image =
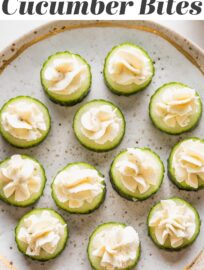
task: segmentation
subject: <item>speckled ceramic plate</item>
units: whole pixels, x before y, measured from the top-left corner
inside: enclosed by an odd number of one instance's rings
[[[162,187],[156,195],[143,202],[130,202],[118,196],[109,183],[108,171],[112,160],[117,153],[126,147],[143,146],[150,147],[160,155],[165,165],[172,146],[180,139],[192,136],[204,137],[204,128],[203,119],[195,130],[182,136],[170,136],[163,133],[152,126],[148,116],[148,105],[151,94],[162,84],[172,81],[180,81],[198,90],[204,102],[204,78],[202,72],[204,68],[204,53],[197,47],[177,34],[163,27],[152,22],[67,22],[60,21],[51,23],[23,37],[8,48],[0,56],[0,67],[2,71],[0,78],[0,106],[9,99],[17,95],[28,95],[38,98],[48,106],[52,117],[52,129],[50,135],[41,145],[29,150],[18,150],[10,146],[0,138],[0,155],[1,159],[16,153],[22,153],[29,154],[38,159],[44,165],[48,179],[44,195],[34,207],[56,207],[51,197],[50,185],[56,172],[70,162],[79,161],[86,161],[96,166],[105,175],[108,190],[105,202],[97,211],[92,214],[85,216],[67,214],[63,211],[58,210],[67,221],[70,229],[70,236],[68,244],[63,254],[53,261],[45,263],[34,262],[26,258],[18,252],[14,239],[14,229],[19,218],[31,208],[19,209],[0,202],[0,254],[13,263],[17,270],[69,270],[73,269],[82,270],[90,269],[86,254],[86,249],[89,236],[95,227],[101,223],[109,221],[123,222],[133,226],[138,230],[142,244],[142,250],[141,259],[138,265],[138,270],[170,270],[181,270],[193,259],[204,244],[204,231],[202,226],[200,236],[192,246],[180,252],[168,252],[160,250],[154,245],[147,235],[146,220],[148,212],[153,204],[159,200],[174,196],[179,196],[191,202],[198,210],[203,220],[204,214],[204,191],[194,192],[179,191],[168,179],[166,175]],[[116,149],[108,153],[93,153],[83,148],[75,139],[72,128],[73,116],[80,104],[68,109],[51,103],[45,95],[41,87],[39,74],[42,63],[50,55],[56,52],[69,50],[85,57],[91,65],[93,77],[92,90],[83,103],[95,98],[104,98],[117,104],[124,112],[127,123],[127,132],[121,145]],[[126,41],[136,43],[146,49],[155,62],[156,74],[151,85],[142,92],[130,97],[118,97],[111,93],[104,84],[102,73],[104,59],[107,53],[113,46]]]

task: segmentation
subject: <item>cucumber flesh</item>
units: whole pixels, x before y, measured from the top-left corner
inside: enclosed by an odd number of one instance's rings
[[[44,90],[48,97],[54,102],[61,105],[67,106],[71,106],[76,104],[80,102],[88,95],[91,85],[92,78],[91,71],[90,67],[86,60],[79,55],[71,53],[72,52],[59,52],[55,54],[50,56],[45,62],[41,70],[41,83]],[[59,60],[61,59],[65,60],[66,58],[69,62],[70,58],[72,61],[74,58],[77,64],[78,61],[79,65],[84,65],[85,77],[83,80],[83,83],[81,83],[75,92],[68,94],[62,94],[53,91],[49,90],[52,85],[52,82],[46,79],[45,74],[46,70],[51,67],[52,67],[54,60]]]
[[[117,107],[112,103],[108,101],[104,100],[93,100],[81,106],[74,116],[73,125],[74,132],[76,137],[81,144],[88,149],[97,152],[104,152],[109,151],[115,148],[119,145],[123,138],[125,133],[125,125],[126,125],[124,116],[123,115],[119,108]],[[81,129],[81,119],[84,113],[88,111],[93,108],[99,108],[97,107],[102,106],[105,105],[111,106],[111,107],[115,112],[117,116],[117,117],[120,121],[120,129],[117,135],[113,141],[108,141],[103,144],[99,144],[95,142],[95,141],[88,138],[84,135]]]
[[[161,160],[158,155],[149,149],[147,148],[137,148],[144,152],[151,161],[151,164],[155,164],[154,165],[156,169],[155,170],[157,173],[157,184],[153,186],[152,184],[149,189],[145,192],[141,194],[137,188],[135,192],[131,191],[125,187],[121,180],[121,176],[117,169],[117,164],[122,161],[127,160],[128,156],[128,150],[123,151],[118,155],[115,158],[112,163],[110,170],[110,177],[111,183],[113,187],[118,193],[118,194],[127,199],[130,200],[134,201],[139,200],[144,200],[148,198],[158,191],[162,183],[164,175],[164,166]]]
[[[38,209],[35,209],[29,212],[22,217],[19,221],[16,227],[15,232],[15,238],[17,246],[20,252],[34,260],[43,261],[47,261],[56,258],[65,248],[68,238],[68,230],[67,225],[64,229],[64,234],[61,238],[55,251],[53,254],[49,254],[43,250],[41,249],[40,255],[38,256],[30,256],[26,254],[27,245],[23,242],[18,239],[19,232],[20,230],[24,225],[24,223],[25,219],[32,215],[39,215],[45,210],[50,212],[53,217],[57,218],[62,225],[65,225],[66,223],[62,216],[60,215],[55,211],[51,209],[47,208],[42,208]]]
[[[31,157],[26,155],[22,155],[20,156],[24,159],[29,159],[33,161],[36,165],[37,169],[40,174],[41,183],[39,191],[35,193],[28,199],[24,201],[17,201],[15,200],[15,196],[13,195],[7,198],[4,193],[3,188],[4,186],[0,176],[0,199],[9,204],[15,206],[22,207],[26,207],[33,204],[42,196],[43,192],[46,182],[46,178],[45,171],[43,167],[38,161]],[[0,163],[0,169],[6,167],[10,159],[11,158],[7,158]]]
[[[200,228],[201,224],[200,217],[197,211],[191,204],[184,200],[176,197],[174,197],[167,200],[173,200],[178,205],[183,205],[187,207],[193,213],[195,217],[195,231],[191,239],[184,239],[183,244],[177,247],[172,247],[172,246],[168,237],[163,246],[158,241],[156,236],[155,233],[154,227],[150,227],[150,225],[149,224],[153,216],[156,212],[161,210],[161,202],[157,203],[156,205],[152,207],[148,216],[147,222],[149,235],[152,240],[158,247],[162,249],[173,250],[179,250],[184,248],[190,245],[195,241],[198,236],[200,232]]]
[[[106,270],[106,268],[100,266],[100,258],[95,256],[93,256],[94,248],[94,240],[98,233],[108,230],[114,227],[118,227],[119,226],[125,228],[126,226],[125,224],[114,222],[108,222],[110,223],[105,223],[101,225],[100,225],[94,230],[89,239],[89,241],[87,249],[87,253],[89,261],[91,265],[94,270]],[[140,256],[140,244],[135,252],[135,258],[128,267],[124,268],[117,268],[117,270],[129,270],[134,268],[137,264],[139,260]]]
[[[151,82],[154,75],[154,67],[152,59],[150,57],[146,51],[142,48],[134,44],[129,43],[125,43],[120,45],[113,48],[108,54],[105,60],[104,69],[104,78],[107,85],[110,90],[114,93],[118,95],[122,95],[126,96],[134,94],[146,88]],[[111,61],[117,54],[120,50],[130,50],[138,54],[143,58],[144,62],[142,62],[143,69],[145,68],[147,69],[149,73],[147,77],[144,81],[144,82],[140,84],[132,83],[125,85],[120,84],[114,81],[109,71],[109,68]],[[130,58],[128,61],[129,65],[133,67],[134,63],[130,63]],[[136,67],[138,63],[135,63]]]
[[[0,132],[3,138],[10,144],[18,148],[29,148],[37,145],[41,143],[47,136],[50,130],[51,126],[51,120],[49,112],[46,106],[40,101],[34,98],[27,96],[19,96],[14,98],[13,98],[6,102],[1,109],[0,114]],[[8,106],[15,103],[20,101],[23,101],[28,103],[37,105],[43,114],[45,120],[46,126],[46,130],[40,130],[41,134],[41,136],[35,140],[29,140],[29,141],[22,139],[17,138],[13,136],[7,131],[4,128],[2,124],[2,114],[8,110]]]
[[[77,208],[70,208],[69,206],[69,202],[62,202],[58,199],[56,191],[55,182],[56,184],[56,178],[59,174],[60,173],[64,171],[67,171],[72,168],[72,167],[77,165],[81,169],[91,169],[95,170],[97,169],[93,166],[89,164],[80,162],[75,162],[77,163],[73,163],[69,164],[59,172],[58,173],[55,177],[52,184],[52,196],[54,200],[58,207],[59,207],[70,213],[75,214],[88,214],[98,209],[105,199],[106,189],[105,181],[103,180],[101,183],[103,186],[102,192],[97,196],[94,199],[91,203],[90,203],[86,201],[81,207]],[[98,171],[97,171],[99,176],[102,177],[104,176]]]
[[[196,92],[197,101],[195,107],[196,105],[196,112],[193,114],[189,116],[189,122],[187,125],[183,126],[179,125],[177,121],[176,125],[171,127],[166,124],[163,119],[157,112],[156,106],[163,100],[163,96],[165,92],[169,91],[176,88],[179,92],[180,89],[187,88],[191,89],[187,85],[180,83],[176,82],[172,82],[164,85],[161,87],[152,95],[149,106],[149,112],[150,118],[152,121],[155,127],[166,133],[174,135],[177,135],[187,131],[191,130],[196,127],[201,117],[202,113],[202,103],[199,94]]]
[[[195,191],[204,188],[204,179],[203,181],[201,177],[199,177],[199,173],[195,175],[198,177],[198,187],[194,187],[192,186],[185,182],[187,181],[182,181],[182,182],[177,179],[175,172],[175,168],[173,165],[173,160],[175,156],[181,148],[181,147],[184,148],[186,143],[191,142],[196,144],[198,143],[203,145],[204,148],[204,141],[198,138],[192,137],[183,140],[176,144],[175,145],[172,150],[169,157],[168,162],[168,174],[171,181],[180,189],[191,191]],[[200,154],[203,155],[202,145],[200,148],[201,151]],[[199,161],[200,163],[200,160]]]

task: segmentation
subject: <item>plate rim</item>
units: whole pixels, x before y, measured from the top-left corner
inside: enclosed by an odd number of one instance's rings
[[[28,48],[35,44],[48,38],[51,36],[56,35],[62,32],[71,30],[75,29],[97,27],[114,27],[119,28],[134,29],[152,33],[159,36],[164,39],[170,43],[204,74],[204,50],[192,41],[186,38],[180,34],[173,30],[154,21],[142,20],[131,20],[127,21],[117,20],[118,21],[110,20],[106,21],[94,20],[72,20],[74,21],[66,20],[54,20],[56,21],[51,21],[40,26],[35,28],[17,39],[0,52],[0,75],[6,68],[6,67]]]

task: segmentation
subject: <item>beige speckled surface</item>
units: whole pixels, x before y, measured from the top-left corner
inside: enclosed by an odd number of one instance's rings
[[[204,133],[203,117],[198,128],[191,132],[181,136],[170,136],[162,133],[153,127],[148,116],[148,104],[151,95],[161,84],[172,81],[179,81],[188,84],[196,89],[204,101],[204,78],[200,70],[192,64],[189,60],[167,41],[151,32],[143,31],[145,27],[153,27],[163,33],[186,49],[197,64],[204,70],[204,55],[198,48],[177,35],[149,22],[138,22],[140,28],[142,26],[143,30],[134,29],[133,22],[126,23],[129,28],[114,27],[102,24],[94,27],[77,28],[73,30],[62,32],[34,45],[26,50],[7,67],[0,76],[1,95],[0,106],[9,98],[19,95],[30,95],[38,98],[48,106],[52,119],[52,130],[47,139],[39,146],[29,150],[17,150],[0,139],[0,159],[15,153],[24,153],[32,155],[38,159],[44,166],[47,174],[48,180],[44,195],[35,207],[51,207],[56,208],[50,194],[50,184],[57,171],[69,162],[78,161],[87,161],[99,168],[101,172],[105,174],[108,190],[105,202],[95,213],[85,216],[80,216],[67,214],[63,211],[59,211],[67,221],[70,231],[70,239],[64,253],[54,261],[43,263],[34,262],[26,258],[17,251],[14,239],[14,230],[17,220],[30,209],[19,209],[0,203],[0,254],[12,261],[18,270],[70,270],[74,269],[81,270],[90,270],[86,255],[86,248],[89,235],[98,224],[109,221],[117,221],[126,223],[133,226],[138,230],[142,244],[142,250],[141,259],[138,265],[137,270],[164,270],[181,270],[186,265],[198,254],[200,247],[204,245],[204,232],[202,227],[199,238],[194,245],[180,252],[171,253],[157,249],[147,236],[146,219],[150,207],[160,199],[172,196],[179,196],[189,201],[195,205],[203,218],[204,191],[192,192],[179,191],[168,179],[166,175],[161,189],[154,197],[142,202],[130,202],[118,196],[109,184],[108,172],[110,164],[114,156],[121,150],[127,147],[142,146],[150,147],[160,155],[165,165],[170,149],[181,137],[194,136],[202,137]],[[69,50],[84,56],[91,65],[93,77],[93,85],[90,93],[83,103],[94,98],[104,98],[116,103],[124,112],[127,123],[127,132],[122,144],[115,150],[105,154],[93,153],[80,146],[73,135],[72,126],[73,115],[80,105],[69,108],[64,108],[50,102],[42,91],[39,78],[39,71],[44,60],[51,54],[65,50]],[[109,50],[115,45],[126,41],[133,42],[145,48],[149,53],[155,62],[156,74],[151,85],[146,90],[131,97],[117,97],[108,91],[103,81],[102,71],[104,58]],[[32,40],[34,36],[38,38],[51,30],[55,32],[69,22],[56,22],[46,26],[34,33],[15,43],[13,52],[10,47],[2,53],[5,55],[0,57],[0,62],[11,57],[14,52],[24,44]]]

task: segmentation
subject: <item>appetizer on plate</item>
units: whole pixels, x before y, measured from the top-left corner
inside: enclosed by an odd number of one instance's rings
[[[178,198],[169,198],[171,199],[162,200],[154,206],[150,211],[147,222],[148,226],[149,234],[154,243],[160,248],[171,250],[179,250],[188,246],[192,244],[195,240],[199,234],[200,230],[201,221],[198,213],[196,209],[190,204],[186,201],[182,199]]]
[[[65,221],[58,213],[51,209],[34,209],[22,217],[18,223],[15,232],[15,238],[19,251],[25,255],[35,260],[44,261],[48,260],[53,259],[59,255],[64,249],[66,245],[68,237],[68,230],[67,225]]]
[[[198,138],[189,138],[184,140],[183,140],[176,144],[173,148],[170,154],[168,161],[168,171],[169,177],[172,181],[174,183],[181,189],[188,190],[193,190],[195,191],[204,188],[204,141]]]
[[[162,183],[164,175],[164,167],[162,162],[158,155],[149,149],[147,148],[128,148],[127,150],[123,151],[118,155],[115,158],[112,163],[110,170],[110,177],[113,188],[122,196],[128,199],[133,201],[146,199],[158,191]]]
[[[27,96],[19,96],[11,99],[2,106],[0,113],[0,130],[1,134],[6,141],[12,145],[19,148],[28,148],[36,145],[42,142],[47,136],[49,132],[51,125],[51,121],[50,117],[49,112],[46,106],[38,100],[34,98]]]
[[[138,234],[133,227],[124,225],[126,224],[111,222],[100,225],[96,228],[89,239],[88,249],[87,247],[88,258],[93,269],[98,270],[128,270],[134,268],[137,264],[139,260],[140,254],[140,242]]]
[[[69,164],[58,173],[55,178],[52,184],[52,196],[57,205],[61,208],[71,213],[80,214],[87,214],[94,211],[101,205],[105,198],[106,188],[104,178],[100,172],[94,167],[86,163],[78,162]]]
[[[155,126],[162,131],[166,133],[176,135],[191,130],[196,127],[201,117],[202,111],[202,103],[199,94],[195,90],[184,84],[176,82],[172,82],[162,86],[152,95],[149,106],[149,114],[152,121]]]
[[[4,160],[0,164],[0,199],[14,206],[26,207],[36,202],[41,196],[43,192],[46,181],[46,177],[44,169],[42,165],[36,160],[26,155],[14,155]]]
[[[121,111],[117,106],[110,102],[105,100],[93,100],[83,105],[82,105],[76,113],[74,118],[73,125],[74,132],[77,138],[82,145],[88,149],[98,152],[103,152],[111,150],[119,145],[123,138],[125,133],[125,120],[123,115]]]
[[[82,100],[88,95],[91,84],[92,79],[90,67],[86,60],[79,55],[68,52],[58,52],[47,59],[43,65],[41,72],[41,81],[43,88],[45,92],[52,101],[61,105],[70,106],[74,105]]]
[[[154,75],[154,66],[152,60],[146,51],[140,47],[134,44],[129,43],[125,43],[120,45],[113,48],[108,54],[105,60],[104,69],[104,78],[107,85],[110,90],[114,93],[118,95],[124,95],[126,96],[137,93],[147,87],[151,82]]]

